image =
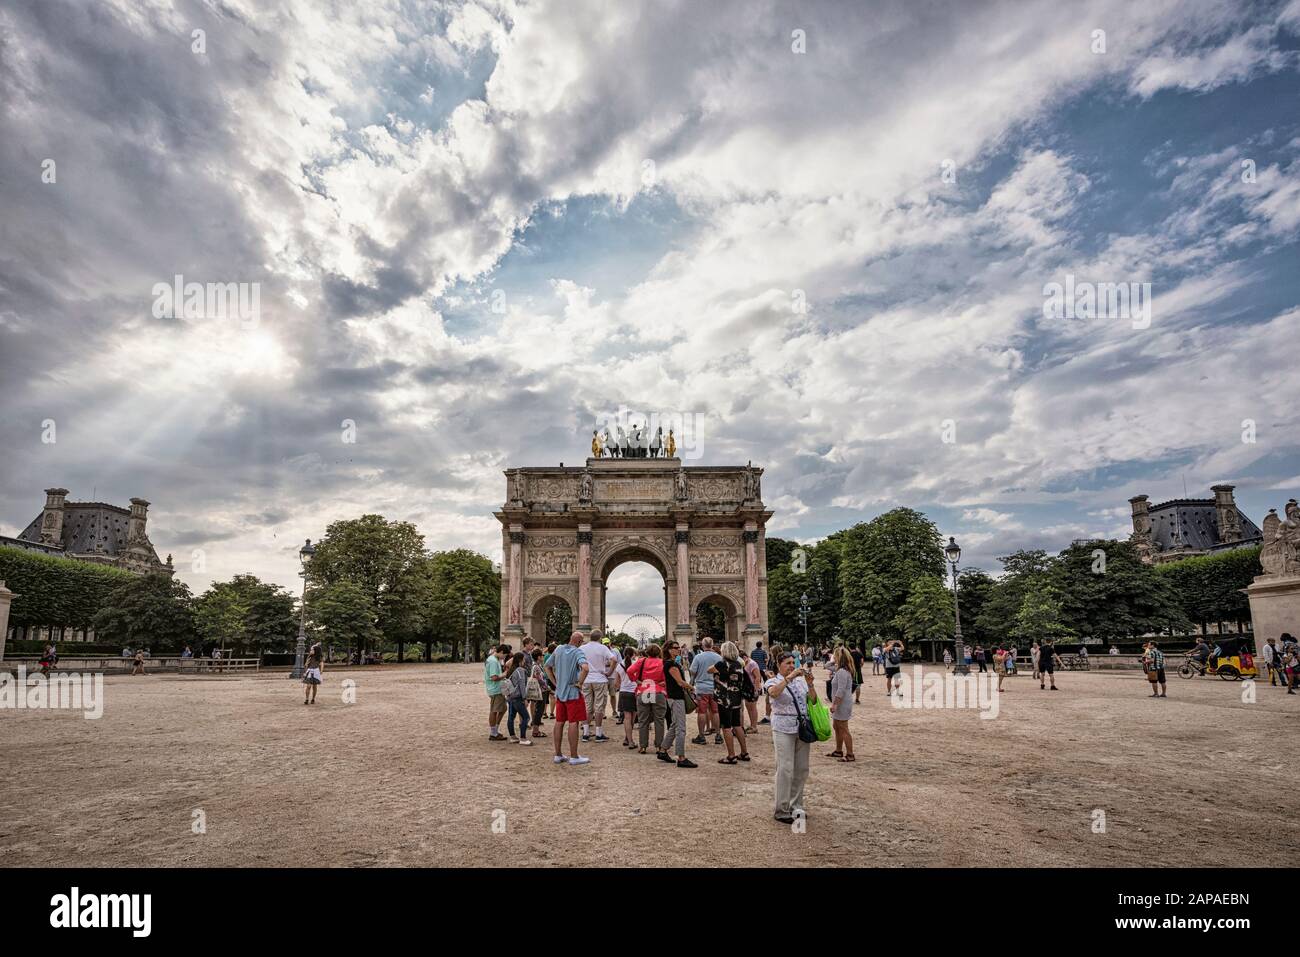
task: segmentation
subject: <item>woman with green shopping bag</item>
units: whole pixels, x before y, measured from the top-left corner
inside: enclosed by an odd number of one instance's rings
[[[818,739],[808,717],[809,703],[818,701],[816,692],[803,669],[795,667],[794,658],[790,653],[782,653],[776,663],[777,675],[769,679],[764,686],[772,703],[772,726],[776,768],[774,820],[789,825],[798,817],[806,819],[804,792],[809,766],[810,744]]]

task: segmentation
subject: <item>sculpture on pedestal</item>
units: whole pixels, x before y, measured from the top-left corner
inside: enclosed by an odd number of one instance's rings
[[[1260,557],[1264,577],[1280,577],[1300,575],[1300,506],[1294,498],[1285,505],[1286,519],[1282,520],[1272,508],[1262,523],[1263,541]]]
[[[589,503],[593,495],[593,478],[591,472],[588,470],[583,472],[580,482],[579,491],[579,501]]]
[[[668,458],[675,458],[676,448],[676,442],[674,436],[673,430],[670,428],[666,443],[666,454]]]
[[[591,444],[591,448],[592,456],[598,459],[603,458],[604,451],[600,437],[597,430],[593,430],[593,434]]]

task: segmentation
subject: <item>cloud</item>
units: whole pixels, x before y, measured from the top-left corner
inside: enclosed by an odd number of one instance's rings
[[[451,3],[81,4],[27,0],[0,11],[0,199],[0,367],[7,403],[0,516],[20,527],[52,482],[114,500],[145,493],[158,548],[206,547],[207,572],[181,571],[194,586],[246,569],[294,586],[297,546],[332,519],[372,511],[419,522],[431,545],[497,552],[504,466],[579,460],[595,414],[619,406],[702,414],[704,463],[762,462],[776,530],[805,540],[902,503],[983,528],[989,545],[1100,524],[1071,510],[1111,507],[1119,484],[1163,481],[1174,457],[1206,475],[1292,474],[1297,442],[1282,427],[1298,394],[1285,362],[1296,291],[1268,255],[1294,252],[1300,143],[1285,116],[1248,113],[1240,143],[1221,140],[1214,122],[1163,123],[1167,99],[1251,95],[1252,83],[1295,79],[1281,33],[1295,30],[1295,3],[1246,16],[1224,2],[1093,3],[1085,14],[1051,2],[966,4],[961,12],[894,1],[851,12],[839,3]],[[1042,286],[1065,275],[1153,283],[1157,300],[1150,330],[1102,320],[1053,325],[1042,321]],[[260,283],[260,323],[152,320],[149,289],[178,274],[195,281]],[[1083,118],[1124,146],[1072,136]],[[581,205],[607,221],[608,230],[565,220]],[[1262,423],[1257,446],[1238,441],[1245,417]],[[40,443],[40,422],[59,422],[59,443]],[[1097,23],[1108,29],[1109,53],[1090,49]],[[57,183],[39,181],[43,159],[58,161]],[[806,31],[807,54],[791,51],[792,30]],[[193,29],[206,30],[206,52],[192,52]],[[658,600],[643,580],[633,602]]]

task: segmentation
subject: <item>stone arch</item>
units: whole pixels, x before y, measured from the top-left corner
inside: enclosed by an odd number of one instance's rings
[[[548,637],[546,633],[546,617],[551,608],[557,605],[566,605],[576,625],[576,589],[566,586],[557,586],[533,586],[527,592],[525,606],[527,610],[524,621],[526,633],[536,641],[545,644]]]
[[[611,572],[626,561],[644,561],[659,572],[665,584],[664,623],[680,639],[691,639],[699,602],[714,595],[724,599],[734,637],[748,644],[767,633],[767,583],[764,553],[765,528],[773,513],[763,505],[760,480],[763,469],[753,466],[689,466],[680,459],[651,456],[603,457],[599,454],[578,466],[508,468],[504,504],[495,513],[502,530],[501,631],[508,642],[534,632],[546,609],[537,605],[544,595],[561,595],[572,611],[578,631],[606,624],[605,586]]]
[[[725,614],[725,635],[714,635],[715,642],[726,641],[741,642],[741,635],[745,626],[744,613],[743,583],[738,586],[721,586],[711,583],[691,589],[691,601],[690,620],[693,631],[699,636],[698,612],[701,605],[708,603],[720,607]]]
[[[676,580],[676,565],[674,557],[665,544],[654,539],[630,539],[612,542],[600,552],[597,561],[593,563],[591,587],[592,591],[592,600],[597,611],[596,621],[599,626],[607,629],[612,626],[616,627],[620,623],[608,621],[606,601],[608,580],[613,571],[625,563],[642,562],[651,565],[660,575],[664,584],[663,620],[667,623],[675,619],[674,585]]]

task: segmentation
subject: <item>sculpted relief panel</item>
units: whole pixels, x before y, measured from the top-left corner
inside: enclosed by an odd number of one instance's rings
[[[691,575],[724,575],[733,576],[742,574],[741,559],[735,551],[727,550],[700,550],[689,552],[689,570]]]
[[[530,576],[571,576],[577,574],[578,562],[576,553],[570,551],[541,549],[529,549],[526,564],[526,574]]]
[[[704,477],[692,476],[690,482],[691,497],[700,501],[723,502],[740,501],[742,497],[742,489],[740,479],[735,477]]]
[[[529,486],[530,498],[535,501],[571,501],[578,499],[579,479],[575,477],[558,476],[556,477],[534,477],[530,478]]]

